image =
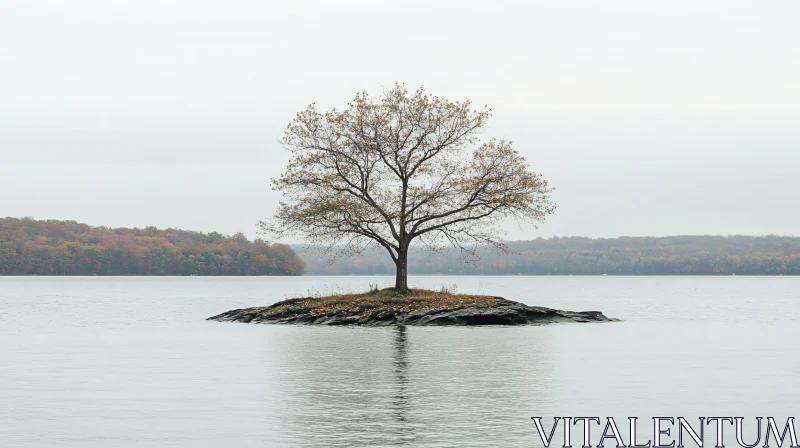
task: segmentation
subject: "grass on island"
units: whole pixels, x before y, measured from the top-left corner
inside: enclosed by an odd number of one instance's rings
[[[451,292],[445,288],[439,291],[420,289],[413,289],[410,293],[405,295],[397,294],[394,288],[379,289],[373,288],[369,292],[331,295],[289,299],[272,305],[270,309],[279,309],[291,306],[300,306],[309,308],[312,314],[324,314],[337,309],[342,310],[364,312],[382,309],[390,309],[402,312],[409,312],[422,309],[433,309],[450,310],[473,307],[489,307],[505,301],[497,297],[481,295],[458,294]]]

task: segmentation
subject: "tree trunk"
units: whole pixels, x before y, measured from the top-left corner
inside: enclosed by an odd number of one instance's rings
[[[402,294],[406,294],[410,292],[408,288],[407,281],[407,251],[400,251],[397,256],[396,267],[396,281],[395,288],[396,292]]]

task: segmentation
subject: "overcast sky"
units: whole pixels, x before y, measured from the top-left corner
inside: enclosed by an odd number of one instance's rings
[[[269,179],[282,171],[288,156],[277,142],[295,113],[314,101],[323,109],[344,105],[359,89],[377,93],[397,81],[452,99],[471,99],[495,110],[486,136],[512,139],[531,164],[556,187],[557,214],[537,230],[511,228],[510,239],[558,235],[597,236],[695,234],[800,234],[800,2],[792,0],[761,2],[732,0],[606,1],[346,1],[183,0],[135,1],[89,0],[60,1],[2,0],[0,19],[0,216],[64,219],[114,227],[155,226],[256,235],[255,223],[273,212],[279,197],[269,189]]]

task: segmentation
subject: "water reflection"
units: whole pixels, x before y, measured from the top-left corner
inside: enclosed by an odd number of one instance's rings
[[[294,446],[324,447],[335,446],[440,446],[459,440],[461,446],[491,446],[493,441],[504,440],[507,446],[522,446],[533,442],[534,431],[529,418],[553,407],[558,380],[553,373],[552,341],[547,331],[540,328],[420,328],[416,327],[366,328],[265,327],[264,331],[282,331],[282,356],[273,360],[273,368],[282,373],[271,387],[282,389],[282,438]]]
[[[405,433],[410,413],[408,387],[398,388],[398,375],[402,375],[407,383],[407,353],[398,358],[395,332],[388,328],[331,328],[297,327],[292,329],[291,341],[287,342],[281,358],[274,361],[283,373],[278,381],[284,393],[284,436],[290,446],[326,447],[345,446],[384,446],[393,444]]]
[[[398,430],[397,435],[396,444],[408,444],[414,440],[413,428],[408,420],[409,407],[408,380],[408,357],[407,353],[408,337],[407,327],[403,326],[398,326],[393,328],[394,338],[394,346],[393,357],[396,393],[392,403]]]
[[[0,277],[0,359],[7,360],[0,372],[0,445],[22,448],[45,446],[101,448],[177,447],[213,448],[409,446],[508,447],[541,446],[529,416],[578,415],[616,416],[618,424],[630,415],[744,415],[750,423],[753,415],[793,416],[800,388],[790,386],[800,368],[798,356],[788,356],[799,336],[795,318],[800,312],[800,278],[494,277],[458,278],[462,291],[477,291],[479,280],[493,293],[529,303],[568,309],[598,309],[626,321],[619,324],[504,328],[334,328],[231,324],[204,321],[209,315],[293,296],[336,281],[358,290],[374,277],[160,278],[52,278]],[[455,281],[452,277],[420,277],[419,282],[432,289]]]

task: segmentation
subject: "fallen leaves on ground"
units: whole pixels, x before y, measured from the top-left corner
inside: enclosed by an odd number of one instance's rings
[[[355,312],[374,312],[383,309],[389,309],[399,312],[408,312],[431,309],[450,310],[475,307],[479,308],[495,306],[507,301],[498,297],[479,295],[455,294],[447,292],[417,289],[406,295],[397,294],[393,288],[388,288],[359,294],[347,294],[318,297],[295,298],[283,301],[266,308],[276,310],[297,306],[308,308],[312,315],[323,315],[335,310]]]

